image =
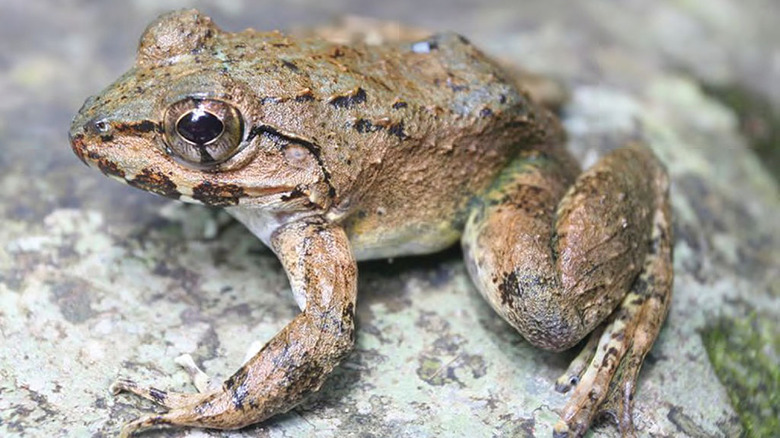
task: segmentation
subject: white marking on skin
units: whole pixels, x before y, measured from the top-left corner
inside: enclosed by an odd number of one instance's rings
[[[107,175],[109,178],[122,183],[127,184],[128,182],[125,177],[120,177],[116,175]]]
[[[430,43],[427,41],[421,41],[419,42],[413,43],[411,47],[412,52],[417,53],[430,53],[431,49]]]
[[[193,193],[192,187],[191,187],[187,185],[182,185],[176,184],[176,187],[180,194],[181,192],[182,196],[192,197]]]
[[[196,200],[190,196],[189,196],[182,194],[179,198],[178,200],[182,201],[182,202],[194,204],[198,204],[202,205],[202,202]]]
[[[134,173],[131,168],[125,168],[124,171],[124,179],[128,182],[129,182],[133,180],[137,177],[138,173]]]

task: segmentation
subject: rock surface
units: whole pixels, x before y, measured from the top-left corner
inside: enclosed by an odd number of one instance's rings
[[[259,346],[294,316],[297,310],[278,261],[245,230],[216,211],[173,203],[112,182],[82,166],[69,150],[65,131],[83,99],[109,83],[130,64],[140,31],[161,11],[190,5],[180,1],[66,2],[6,0],[0,4],[0,301],[0,436],[114,436],[121,424],[151,406],[128,396],[112,397],[106,388],[120,374],[173,389],[194,390],[172,358],[188,352],[208,373],[224,377],[234,370],[252,342]],[[765,322],[780,320],[780,194],[777,183],[754,155],[733,111],[703,91],[701,83],[742,87],[780,109],[780,29],[773,22],[780,13],[780,5],[769,0],[607,1],[576,2],[557,1],[391,2],[344,0],[337,2],[197,2],[224,29],[309,26],[346,13],[369,15],[429,28],[456,30],[498,57],[562,79],[571,86],[572,99],[562,111],[574,151],[586,165],[628,138],[643,137],[667,164],[673,179],[672,197],[676,218],[675,293],[669,318],[640,375],[634,418],[641,436],[737,436],[744,431],[758,436],[773,431],[738,416],[729,399],[739,400],[738,384],[723,385],[717,375],[724,346],[747,362],[778,364],[778,328]],[[548,436],[566,397],[551,390],[574,353],[553,354],[532,348],[490,310],[471,286],[457,250],[430,257],[361,264],[357,348],[314,398],[287,414],[241,432],[164,431],[147,436],[324,437]],[[746,314],[761,327],[762,342],[717,342]],[[777,418],[777,399],[753,409]],[[606,425],[595,428],[592,436],[617,437],[616,428]],[[778,389],[776,370],[762,387]]]

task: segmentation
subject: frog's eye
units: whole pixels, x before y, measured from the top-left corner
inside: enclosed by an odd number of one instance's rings
[[[211,99],[197,99],[189,98],[177,102],[171,105],[165,113],[165,141],[170,153],[176,158],[185,164],[199,168],[207,168],[225,161],[237,153],[243,139],[244,124],[240,113],[235,107],[223,101]]]

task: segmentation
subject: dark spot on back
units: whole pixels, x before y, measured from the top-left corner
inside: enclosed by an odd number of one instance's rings
[[[392,108],[394,109],[398,109],[405,108],[409,105],[406,102],[402,101],[398,101],[394,103],[393,102]]]
[[[355,130],[360,133],[370,133],[378,131],[384,128],[373,124],[368,120],[364,119],[358,119],[354,125]]]
[[[334,97],[329,100],[330,104],[337,108],[350,108],[357,104],[365,103],[367,98],[366,92],[362,88],[358,88],[352,91],[347,94]]]
[[[301,102],[305,102],[312,101],[315,99],[310,89],[305,91],[295,97],[295,101],[300,103]]]
[[[262,105],[279,103],[283,101],[283,99],[278,97],[274,97],[268,96],[269,97],[264,97],[260,99],[259,103]]]
[[[404,123],[402,122],[392,124],[388,129],[388,132],[402,140],[404,140],[408,137],[404,131]]]
[[[283,59],[282,64],[289,69],[294,72],[298,72],[299,70],[299,68],[297,66],[297,65],[290,61],[284,60]]]

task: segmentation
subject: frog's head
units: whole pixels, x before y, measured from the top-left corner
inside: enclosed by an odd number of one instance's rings
[[[149,26],[141,38],[136,63],[128,72],[99,94],[88,98],[71,125],[70,138],[73,150],[86,165],[98,167],[105,175],[142,189],[181,200],[219,206],[242,205],[288,211],[326,209],[334,192],[321,162],[317,146],[303,139],[288,135],[263,123],[257,98],[239,74],[232,73],[223,33],[206,17],[193,10],[175,12],[163,16]]]

